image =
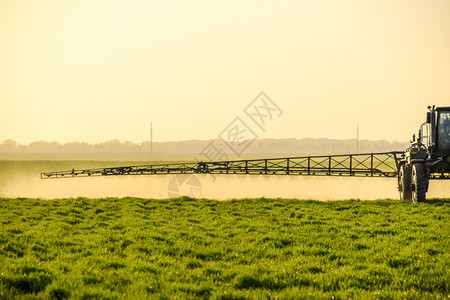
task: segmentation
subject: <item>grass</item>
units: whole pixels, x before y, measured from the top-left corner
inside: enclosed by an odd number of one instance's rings
[[[68,199],[46,200],[20,199],[0,199],[0,298],[85,299],[108,298],[158,298],[162,299],[185,298],[237,299],[272,298],[449,298],[450,244],[449,235],[450,200],[436,199],[416,205],[397,200],[363,201],[350,200],[325,202],[271,199],[246,199],[221,202],[186,198],[166,200],[157,200],[130,198],[116,199]]]

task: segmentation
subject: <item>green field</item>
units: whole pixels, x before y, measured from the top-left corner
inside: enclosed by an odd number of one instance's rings
[[[450,200],[436,199],[417,205],[395,200],[365,201],[348,200],[327,202],[269,199],[218,201],[185,198],[165,200],[156,200],[129,198],[117,199],[89,199],[80,198],[51,200],[27,199],[0,199],[0,298],[79,298],[84,299],[107,298],[210,298],[214,299],[295,298],[449,298],[450,242],[449,235]]]

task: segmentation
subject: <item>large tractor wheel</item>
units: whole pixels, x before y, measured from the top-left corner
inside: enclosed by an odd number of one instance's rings
[[[405,200],[411,200],[412,196],[411,189],[411,179],[412,169],[410,165],[406,164],[402,164],[399,168],[398,177],[398,187],[400,195],[400,199]]]
[[[425,201],[427,188],[427,184],[426,169],[424,164],[422,163],[414,163],[412,169],[411,189],[412,191],[412,202],[414,203],[421,202]]]

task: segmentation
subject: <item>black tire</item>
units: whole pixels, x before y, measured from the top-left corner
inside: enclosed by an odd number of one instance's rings
[[[411,199],[413,203],[422,202],[424,202],[426,198],[427,184],[427,180],[428,182],[426,175],[427,174],[425,166],[423,163],[415,163],[417,164],[413,164],[412,170],[411,187],[412,193],[412,197]]]
[[[398,187],[400,195],[400,199],[405,200],[411,200],[412,198],[411,185],[411,179],[412,169],[410,165],[406,164],[402,164],[399,166],[398,179]]]

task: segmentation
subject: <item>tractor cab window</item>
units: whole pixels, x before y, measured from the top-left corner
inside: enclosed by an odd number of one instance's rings
[[[438,122],[438,151],[441,152],[450,152],[450,111],[441,111],[440,113],[439,111]]]

